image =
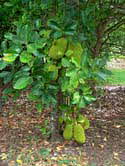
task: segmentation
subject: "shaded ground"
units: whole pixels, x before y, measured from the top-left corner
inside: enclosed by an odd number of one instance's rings
[[[16,166],[20,165],[25,166],[75,166],[125,166],[125,89],[119,89],[107,91],[104,97],[99,97],[98,101],[82,112],[91,120],[91,126],[86,133],[87,139],[86,144],[80,145],[72,141],[68,142],[63,140],[62,138],[57,142],[50,142],[48,138],[49,138],[48,125],[49,127],[49,117],[50,111],[45,111],[42,113],[38,113],[35,108],[34,105],[29,102],[22,96],[21,99],[14,103],[10,100],[4,107],[4,114],[0,118],[0,148],[2,152],[2,157],[7,159],[9,163],[9,166]],[[48,121],[44,122],[45,117]]]

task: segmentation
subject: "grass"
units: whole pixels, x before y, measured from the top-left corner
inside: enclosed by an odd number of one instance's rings
[[[112,74],[108,79],[108,84],[113,85],[125,85],[125,69],[111,69]]]
[[[115,55],[108,57],[111,59],[115,58],[116,59],[125,59],[125,56],[121,55]]]

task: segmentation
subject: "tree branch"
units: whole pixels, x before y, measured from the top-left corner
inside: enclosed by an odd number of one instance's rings
[[[125,24],[125,18],[121,20],[117,23],[109,28],[103,33],[108,34],[109,34],[116,30],[117,29],[124,24]]]

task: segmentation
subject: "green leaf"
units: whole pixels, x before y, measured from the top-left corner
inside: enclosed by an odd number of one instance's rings
[[[84,108],[86,105],[85,100],[82,98],[81,98],[78,106],[80,107],[78,108]]]
[[[62,79],[61,82],[61,90],[64,92],[68,90],[69,86],[69,80],[65,78],[66,79]]]
[[[9,64],[5,62],[6,61],[0,60],[0,70],[3,70],[5,68],[7,68],[5,67]]]
[[[7,53],[2,54],[4,55],[3,60],[6,62],[11,62],[15,61],[18,55],[19,54]]]
[[[77,88],[79,84],[79,83],[78,79],[75,75],[74,78],[72,78],[74,77],[70,78],[70,82],[69,82],[71,87],[73,88]]]
[[[42,30],[39,32],[40,36],[41,36],[48,39],[49,37],[50,39],[50,35],[52,31],[53,30],[44,30],[46,29]]]
[[[21,69],[21,71],[26,72],[30,70],[30,67],[26,65],[27,66],[23,66]]]
[[[66,58],[62,58],[62,59],[61,63],[63,67],[69,67],[70,65],[70,63],[68,59]]]
[[[107,74],[106,74],[102,72],[98,72],[97,75],[99,78],[105,81],[107,77]]]
[[[37,19],[36,21],[35,19],[35,25],[37,29],[38,27],[38,29],[42,26],[41,19]]]
[[[73,50],[67,50],[65,54],[68,58],[69,57],[73,54]]]
[[[49,21],[48,22],[48,26],[52,29],[58,31],[60,31],[61,30],[59,26],[55,21],[51,20]]]
[[[66,72],[66,76],[70,77],[74,78],[72,77],[77,76],[77,70],[72,70],[74,69],[70,70],[67,70]]]
[[[46,44],[46,42],[44,41],[39,42],[41,41],[38,42],[40,43],[36,43],[28,44],[27,47],[27,51],[30,53],[34,53],[38,50],[36,49],[42,49]]]
[[[22,89],[26,88],[29,84],[31,84],[33,80],[32,81],[32,77],[28,76],[29,77],[23,77],[18,79],[13,86],[14,89]]]
[[[65,112],[67,109],[69,112],[70,107],[69,106],[65,104],[61,104],[59,107],[59,109],[63,112]]]
[[[49,72],[58,71],[58,69],[56,65],[51,64],[49,65],[48,66],[48,70]]]
[[[20,56],[20,61],[23,63],[29,63],[33,58],[33,56],[29,53],[27,51],[23,51]]]
[[[37,106],[36,107],[38,111],[38,112],[42,112],[43,110],[43,105],[39,103],[35,105]]]
[[[29,93],[27,96],[28,99],[32,101],[38,101],[39,100],[39,96],[34,95],[33,93]]]
[[[58,120],[60,125],[61,124],[64,122],[64,118],[61,116],[60,115]]]
[[[8,7],[12,7],[13,5],[14,4],[10,2],[6,2],[5,1],[4,6]]]
[[[90,122],[85,116],[84,128],[84,129],[88,129],[90,126]]]
[[[6,84],[10,82],[11,80],[12,82],[13,76],[13,72],[9,72],[6,76],[5,78],[4,76],[4,84]]]
[[[0,78],[4,78],[5,77],[9,74],[11,73],[7,71],[4,71],[0,73]]]
[[[4,37],[9,40],[13,40],[14,35],[11,33],[6,33]]]
[[[49,74],[49,79],[52,80],[56,80],[58,77],[58,70],[56,70],[54,71],[49,73],[48,76]]]
[[[53,35],[54,39],[57,39],[62,37],[63,33],[59,31],[56,31]]]
[[[76,56],[71,57],[71,58],[72,64],[73,62],[76,66],[77,67],[81,67],[81,56],[78,55]]]
[[[15,72],[14,77],[16,79],[21,78],[22,76],[26,76],[25,77],[30,75],[30,72],[22,70]]]
[[[89,96],[84,96],[84,98],[87,102],[91,102],[96,100],[96,98],[92,96],[87,95]]]
[[[77,29],[77,24],[70,24],[65,27],[66,29],[75,30]]]
[[[66,35],[72,36],[76,33],[75,32],[74,30],[68,30],[64,31],[65,36]]]
[[[80,99],[80,95],[79,92],[75,92],[73,95],[73,102],[71,103],[75,104],[79,103]]]
[[[85,121],[85,117],[83,115],[79,114],[77,120],[78,123],[84,123]]]

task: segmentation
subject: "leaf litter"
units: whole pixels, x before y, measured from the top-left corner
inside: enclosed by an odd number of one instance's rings
[[[21,165],[24,166],[74,166],[113,166],[117,165],[120,166],[125,166],[125,89],[118,88],[114,89],[105,90],[105,96],[99,96],[97,101],[82,111],[91,121],[91,127],[87,131],[87,140],[85,144],[81,145],[73,141],[68,142],[68,141],[63,140],[61,136],[59,141],[51,142],[49,138],[49,134],[43,135],[40,129],[40,126],[44,127],[44,120],[47,119],[49,124],[51,110],[45,110],[40,113],[35,108],[35,104],[30,102],[26,99],[24,93],[15,103],[11,99],[3,106],[3,112],[0,117],[0,144],[1,154],[8,160],[9,166]]]

